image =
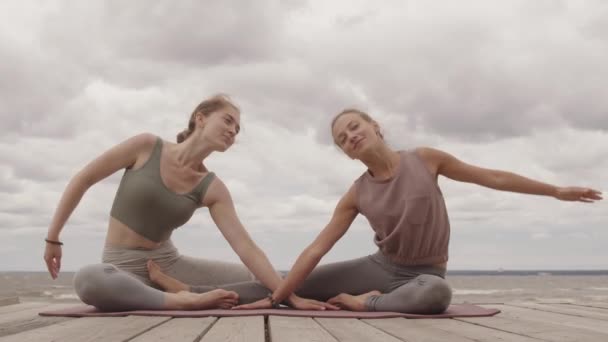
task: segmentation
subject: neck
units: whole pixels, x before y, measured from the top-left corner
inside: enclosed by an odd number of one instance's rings
[[[396,171],[400,158],[398,153],[390,149],[386,144],[383,144],[379,147],[371,151],[359,159],[367,166],[369,172],[374,178],[383,179],[387,179],[392,177]]]
[[[175,145],[175,155],[177,163],[181,167],[187,167],[199,171],[202,163],[206,157],[208,157],[214,150],[205,138],[195,132],[183,142],[179,144]]]

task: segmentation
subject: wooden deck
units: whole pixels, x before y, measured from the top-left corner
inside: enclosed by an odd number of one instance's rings
[[[45,341],[190,341],[242,341],[246,342],[283,341],[350,341],[409,342],[422,341],[426,342],[443,341],[455,342],[476,341],[561,341],[608,342],[608,303],[545,304],[529,303],[484,304],[483,306],[499,309],[503,312],[493,317],[445,319],[405,319],[401,318],[381,319],[305,318],[272,316],[268,317],[192,318],[148,317],[139,316],[80,318],[46,317],[37,316],[37,312],[71,306],[75,304],[25,303],[0,306],[0,341],[38,342]]]

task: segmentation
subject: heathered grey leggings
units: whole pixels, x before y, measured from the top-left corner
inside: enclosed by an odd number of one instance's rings
[[[315,268],[296,292],[301,297],[325,301],[341,293],[357,295],[376,290],[380,291],[382,295],[372,296],[367,300],[366,304],[368,311],[386,311],[423,314],[434,314],[443,312],[450,304],[452,293],[450,286],[444,279],[445,269],[426,266],[404,266],[393,263],[380,252],[372,255],[352,260],[322,265]],[[191,285],[191,291],[200,293],[219,288],[235,291],[239,294],[241,300],[248,302],[263,298],[270,292],[258,282],[250,281],[240,283],[211,286]]]
[[[242,265],[191,258],[179,255],[171,242],[166,242],[161,248],[154,250],[132,249],[108,247],[104,250],[103,263],[86,266],[77,272],[74,279],[74,285],[76,292],[83,302],[107,311],[119,311],[141,309],[164,309],[164,293],[153,286],[148,277],[146,262],[150,259],[159,264],[163,272],[191,286],[191,291],[200,293],[219,288],[235,291],[239,294],[239,303],[248,303],[264,298],[270,293],[268,289],[253,279],[251,273]],[[425,266],[405,267],[391,262],[379,252],[373,255],[347,261],[323,265],[315,268],[296,293],[303,297],[324,301],[341,293],[357,295],[374,290],[381,291],[382,295],[370,297],[366,304],[370,311],[390,311],[427,314],[439,313],[446,309],[451,299],[451,290],[444,278],[444,270]]]
[[[160,290],[150,281],[146,265],[148,260],[153,260],[160,266],[163,272],[187,284],[218,286],[222,284],[249,281],[254,281],[254,277],[244,265],[240,264],[194,258],[180,255],[171,242],[167,241],[159,248],[154,250],[138,249],[132,249],[106,246],[103,253],[102,263],[85,266],[78,271],[74,278],[74,287],[77,294],[83,302],[105,311],[122,311],[140,309],[164,309],[164,292]]]

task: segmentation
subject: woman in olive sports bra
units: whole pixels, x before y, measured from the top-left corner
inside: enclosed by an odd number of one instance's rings
[[[56,278],[60,270],[62,255],[60,233],[69,217],[88,188],[119,170],[125,169],[113,205],[101,264],[88,265],[77,271],[74,280],[75,290],[82,301],[103,310],[229,308],[239,303],[246,303],[258,299],[265,292],[276,289],[281,279],[263,252],[250,237],[238,218],[229,192],[224,183],[206,168],[203,162],[213,152],[224,152],[232,145],[239,131],[240,111],[227,97],[219,95],[202,102],[191,115],[187,129],[178,135],[178,144],[170,143],[150,134],[137,135],[113,147],[87,165],[71,179],[62,196],[48,230],[44,259],[51,277]],[[172,231],[187,222],[195,210],[206,206],[218,228],[246,266],[179,255],[170,238]],[[150,280],[147,265],[148,261],[154,262],[162,271],[178,280],[199,286],[207,286],[209,290],[204,293],[181,292],[169,293],[158,290]],[[229,288],[220,290],[217,285],[250,281],[256,278],[264,285],[254,297],[245,298]],[[288,300],[292,306],[304,309],[319,309],[334,306],[292,295]]]
[[[591,202],[602,199],[600,192],[589,188],[571,187],[559,187],[539,182],[508,172],[486,169],[467,164],[442,151],[429,148],[421,148],[405,151],[393,151],[384,141],[378,125],[368,114],[354,109],[347,109],[335,117],[331,127],[334,141],[348,157],[361,161],[369,169],[359,177],[339,202],[330,221],[310,246],[303,251],[288,274],[271,296],[250,304],[237,307],[241,309],[266,308],[285,299],[295,291],[298,295],[324,301],[342,308],[357,311],[394,311],[407,313],[432,314],[443,312],[451,302],[451,288],[445,280],[450,232],[450,227],[443,196],[436,181],[439,175],[458,181],[473,183],[498,190],[549,196],[566,201]],[[359,212],[366,217],[375,233],[374,241],[378,248],[378,253],[356,259],[316,266],[322,258],[345,233]],[[153,279],[168,291],[197,290],[169,277],[156,266],[152,268]],[[255,283],[251,283],[250,289],[255,289]]]

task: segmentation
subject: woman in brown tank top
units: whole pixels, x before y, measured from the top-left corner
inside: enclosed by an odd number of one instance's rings
[[[287,276],[270,296],[249,304],[235,307],[241,309],[268,308],[276,305],[295,292],[299,296],[325,301],[337,307],[357,311],[389,311],[422,314],[434,314],[442,312],[449,306],[452,294],[450,286],[444,279],[448,260],[449,222],[442,194],[437,184],[437,177],[441,175],[459,181],[473,183],[499,190],[549,196],[568,201],[591,202],[602,199],[600,192],[589,188],[573,187],[558,187],[529,179],[509,172],[486,169],[467,164],[444,152],[429,148],[420,148],[410,151],[393,151],[384,141],[378,124],[366,113],[353,109],[348,109],[337,115],[332,123],[332,133],[335,142],[349,158],[359,160],[369,169],[355,181],[339,202],[329,223],[310,246],[303,251]],[[317,266],[320,260],[345,233],[359,212],[366,217],[375,233],[374,243],[380,248],[375,254],[351,260]],[[170,293],[186,289],[202,293],[207,290],[189,286],[163,275],[156,278],[159,285]],[[260,292],[257,283],[241,284],[237,292],[250,298]]]
[[[450,289],[442,280],[447,263],[447,243],[449,236],[449,226],[441,194],[436,182],[439,175],[458,181],[472,183],[498,190],[548,196],[567,201],[593,202],[602,199],[600,191],[583,187],[560,187],[540,182],[509,172],[482,168],[465,163],[445,152],[430,148],[419,148],[412,151],[394,151],[384,141],[379,125],[367,113],[354,109],[347,109],[335,116],[331,127],[334,141],[348,157],[361,161],[368,169],[352,186],[340,200],[330,221],[310,246],[301,253],[290,272],[270,297],[239,308],[264,308],[283,300],[295,291],[323,300],[322,288],[333,287],[335,292],[343,292],[328,298],[328,302],[342,308],[359,311],[378,310],[425,313],[436,313],[446,308],[451,297]],[[375,241],[380,251],[369,258],[372,262],[358,260],[315,267],[321,259],[346,232],[359,212],[366,216],[376,233]],[[385,273],[374,271],[375,265],[380,265],[382,269],[392,274],[385,281],[392,282],[399,278],[399,286],[387,286],[374,281]],[[396,212],[393,204],[397,200],[403,207],[402,212]],[[404,181],[408,178],[416,178],[415,182]]]

